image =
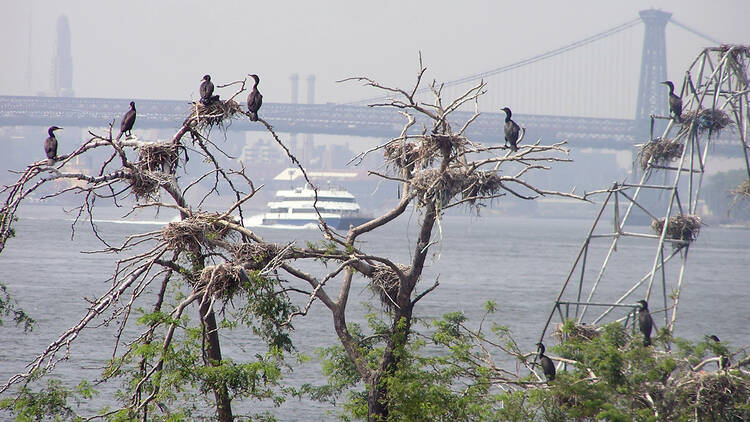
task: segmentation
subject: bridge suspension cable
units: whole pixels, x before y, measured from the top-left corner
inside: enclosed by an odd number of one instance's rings
[[[630,28],[640,23],[641,18],[634,19],[601,32],[583,39],[532,57],[522,60],[518,62],[502,66],[498,68],[449,81],[442,84],[445,87],[456,85],[485,78],[535,63],[561,54],[587,45],[594,42],[613,35]],[[379,96],[350,102],[344,104],[353,105],[357,105],[374,101],[382,100],[387,97]],[[422,88],[416,93],[423,93],[429,91],[429,88]]]
[[[669,22],[671,22],[677,26],[682,28],[706,40],[718,45],[724,44],[724,43],[712,37],[690,27],[678,21],[673,18],[670,18]]]

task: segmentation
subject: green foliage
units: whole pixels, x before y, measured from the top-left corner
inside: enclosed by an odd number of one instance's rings
[[[24,332],[31,332],[36,321],[31,317],[22,309],[17,306],[17,302],[10,296],[5,285],[0,282],[0,325],[3,325],[3,319],[12,315],[12,318],[16,325],[23,325]]]
[[[59,380],[49,379],[45,387],[36,392],[26,386],[21,387],[15,398],[7,398],[0,400],[0,409],[13,412],[16,422],[25,422],[47,420],[61,421],[68,420],[80,421],[84,420],[75,413],[74,409],[68,404],[71,400],[77,403],[93,397],[96,393],[89,381],[83,381],[73,389],[68,389]]]

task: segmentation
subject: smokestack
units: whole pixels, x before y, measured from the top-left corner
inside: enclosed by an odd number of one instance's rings
[[[54,55],[52,65],[52,79],[51,88],[55,96],[68,97],[73,97],[72,80],[72,65],[71,44],[70,29],[67,16],[61,14],[57,21],[57,37]]]
[[[307,97],[307,103],[310,104],[314,104],[315,102],[314,98],[315,96],[315,76],[316,75],[312,74],[307,77],[308,88]]]
[[[299,80],[299,74],[295,73],[290,75],[291,87],[291,103],[293,104],[297,104],[298,102]]]

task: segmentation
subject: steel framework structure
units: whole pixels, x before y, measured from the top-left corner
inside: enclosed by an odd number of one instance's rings
[[[681,124],[671,119],[661,137],[654,138],[652,131],[650,143],[672,138],[682,144],[682,154],[673,163],[660,161],[651,156],[639,181],[616,184],[601,192],[605,197],[600,208],[556,299],[540,337],[541,342],[557,314],[561,323],[571,319],[581,325],[589,324],[596,326],[616,320],[634,326],[636,308],[635,298],[643,298],[652,304],[650,311],[657,325],[663,316],[663,327],[673,333],[681,289],[685,280],[688,255],[693,237],[685,235],[676,237],[670,226],[687,217],[698,222],[700,189],[712,143],[721,129],[735,133],[735,153],[738,138],[750,182],[750,161],[748,157],[748,127],[750,123],[750,46],[725,46],[703,49],[688,70],[683,81],[684,110]],[[650,234],[632,222],[637,216],[635,210],[652,223]],[[625,259],[626,265],[618,267],[617,274],[608,274],[608,269],[618,257]],[[664,173],[664,184],[652,183],[658,173]],[[614,224],[602,222],[606,213],[612,216]],[[596,247],[599,241],[609,242],[606,250],[600,245]],[[670,118],[652,115],[650,120]]]

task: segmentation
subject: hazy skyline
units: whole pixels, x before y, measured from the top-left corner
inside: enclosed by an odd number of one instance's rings
[[[724,42],[750,44],[750,2],[744,0],[700,1],[642,1],[620,2],[584,1],[528,3],[489,1],[388,1],[363,3],[354,1],[282,2],[255,4],[248,2],[205,3],[190,1],[132,1],[115,3],[87,1],[1,1],[0,34],[5,41],[0,95],[33,95],[50,90],[50,73],[58,16],[66,14],[70,22],[73,63],[73,88],[77,97],[96,97],[165,99],[195,99],[202,74],[210,73],[217,84],[233,81],[253,72],[260,75],[265,102],[288,102],[290,98],[290,73],[300,74],[299,102],[306,102],[307,75],[316,74],[316,103],[341,102],[372,96],[373,91],[350,84],[335,84],[336,80],[352,76],[367,75],[389,84],[408,86],[415,76],[417,56],[421,50],[431,78],[445,81],[496,68],[573,42],[638,17],[637,11],[652,7],[672,13],[675,19]],[[667,25],[668,77],[679,80],[688,64],[708,42],[673,25]],[[29,86],[27,75],[29,65],[33,71]],[[28,50],[31,43],[30,65]]]

